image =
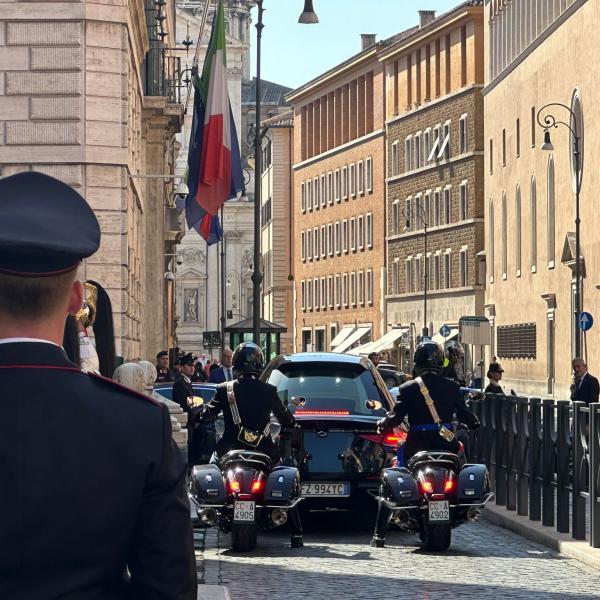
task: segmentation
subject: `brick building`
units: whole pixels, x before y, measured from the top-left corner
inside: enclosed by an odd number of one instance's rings
[[[483,210],[483,102],[481,91],[483,80],[483,0],[470,0],[436,19],[434,11],[419,11],[420,23],[414,32],[379,52],[386,73],[387,239],[387,283],[386,302],[387,326],[408,328],[414,336],[425,328],[434,336],[443,324],[451,325],[454,337],[460,316],[483,314],[484,281],[479,276],[479,253],[484,247]],[[424,290],[428,289],[428,306],[426,319],[424,313]],[[425,248],[425,226],[427,226],[427,248]]]
[[[96,2],[50,2],[4,2],[0,11],[0,177],[26,170],[40,171],[61,179],[85,196],[99,218],[103,237],[99,252],[84,262],[83,277],[98,281],[107,288],[113,305],[117,352],[127,359],[154,357],[156,350],[173,344],[173,286],[163,276],[171,259],[164,255],[173,253],[182,225],[173,204],[173,181],[168,177],[174,167],[174,137],[181,125],[183,109],[175,97],[175,64],[167,48],[174,39],[173,0],[169,0],[159,13],[156,4],[147,0],[100,0]]]
[[[290,93],[287,97],[294,109],[294,180],[295,300],[296,350],[339,350],[379,336],[381,331],[382,284],[384,275],[384,160],[383,69],[377,57],[378,47],[373,36],[363,36],[361,52]]]

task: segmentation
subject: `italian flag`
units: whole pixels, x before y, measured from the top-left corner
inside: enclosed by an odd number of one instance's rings
[[[221,239],[222,233],[217,214],[225,201],[240,194],[243,188],[243,178],[240,153],[230,102],[227,79],[226,46],[223,0],[219,0],[201,78],[195,81],[194,115],[191,134],[188,162],[188,183],[189,193],[186,205],[186,215],[189,227],[197,230],[210,244]]]

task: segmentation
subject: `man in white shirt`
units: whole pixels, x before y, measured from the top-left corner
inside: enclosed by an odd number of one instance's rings
[[[234,377],[232,365],[233,354],[232,349],[226,348],[223,353],[221,359],[221,366],[212,371],[209,381],[212,383],[222,383],[228,381],[233,381]]]

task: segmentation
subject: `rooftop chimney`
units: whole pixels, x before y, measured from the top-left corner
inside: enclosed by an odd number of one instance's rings
[[[432,10],[419,10],[419,25],[421,28],[424,27],[430,23],[435,19],[436,11]]]
[[[372,46],[376,43],[376,34],[361,34],[361,50],[364,50]]]

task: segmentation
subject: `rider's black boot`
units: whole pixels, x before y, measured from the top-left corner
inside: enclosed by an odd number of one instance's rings
[[[374,535],[370,543],[370,546],[373,547],[377,548],[381,548],[385,547],[385,539],[380,537],[376,535]]]
[[[294,548],[299,548],[303,547],[303,539],[302,535],[292,535],[291,538],[291,547]]]
[[[303,530],[299,512],[297,507],[293,507],[295,508],[290,509],[288,513],[291,536],[291,548],[298,548],[303,547]]]

